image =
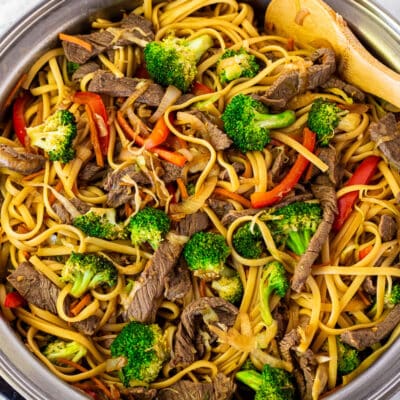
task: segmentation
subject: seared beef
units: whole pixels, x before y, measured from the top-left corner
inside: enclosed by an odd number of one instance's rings
[[[300,334],[297,329],[292,329],[291,331],[287,333],[279,343],[279,349],[281,354],[283,358],[284,359],[289,362],[292,362],[292,356],[291,351],[295,351],[296,347],[300,344],[301,338]]]
[[[363,328],[355,330],[343,332],[340,336],[342,341],[359,350],[362,350],[373,345],[377,343],[381,340],[387,337],[392,331],[400,322],[400,304],[396,304],[392,310],[386,315],[385,319],[374,326],[369,328]]]
[[[72,80],[75,82],[80,82],[82,78],[83,78],[88,74],[96,71],[100,69],[100,65],[97,62],[91,61],[84,64],[83,64],[74,72],[72,76]]]
[[[11,284],[24,298],[27,302],[52,313],[57,314],[56,302],[60,291],[58,287],[49,279],[44,275],[35,269],[33,265],[27,262],[24,262],[19,265],[17,269],[10,274],[7,278]],[[96,316],[91,316],[85,320],[73,323],[72,326],[79,331],[88,335],[92,335],[95,331],[99,322],[99,318]],[[68,309],[68,303],[64,306]],[[71,300],[67,297],[68,302]]]
[[[311,272],[311,267],[321,251],[323,245],[328,238],[337,212],[337,201],[335,188],[326,175],[322,175],[317,178],[316,183],[312,185],[312,191],[314,195],[320,202],[323,211],[322,220],[312,238],[310,242],[307,250],[301,257],[298,263],[295,267],[294,274],[292,278],[291,286],[292,290],[299,292],[301,291],[307,279]]]
[[[83,168],[80,172],[78,176],[78,178],[80,182],[91,183],[96,182],[103,179],[108,171],[103,167],[99,166],[94,162],[88,162]]]
[[[159,400],[204,400],[204,399],[211,400],[227,400],[231,399],[236,389],[234,381],[222,373],[218,373],[216,377],[210,382],[194,382],[190,380],[183,379],[172,385],[170,387],[159,390],[158,397]]]
[[[118,78],[113,73],[102,70],[97,70],[94,75],[88,86],[88,90],[92,92],[108,95],[112,97],[129,97],[137,88],[138,84],[144,81],[140,79],[127,77]],[[149,86],[144,93],[137,98],[136,102],[146,104],[150,106],[156,107],[160,104],[161,100],[164,95],[164,90],[162,86],[154,83],[150,83]]]
[[[0,167],[7,168],[23,175],[28,175],[36,172],[44,168],[45,162],[46,160],[43,156],[26,152],[21,152],[17,151],[14,147],[3,144],[0,144]]]
[[[225,200],[221,200],[212,198],[208,198],[207,202],[210,207],[220,219],[224,217],[227,213],[235,209],[231,202]]]
[[[290,160],[288,156],[285,152],[283,146],[277,146],[272,149],[273,162],[270,169],[271,177],[272,182],[277,182],[281,181],[286,173],[286,169],[288,166]]]
[[[337,77],[333,76],[329,80],[322,84],[320,86],[325,89],[334,88],[338,88],[342,90],[349,96],[353,98],[357,102],[361,103],[365,103],[365,95],[361,90],[354,86],[343,81]]]
[[[154,323],[158,308],[162,301],[165,288],[165,279],[171,272],[178,260],[181,252],[183,248],[183,244],[174,243],[166,239],[159,246],[153,256],[149,264],[141,274],[137,282],[137,288],[132,289],[135,290],[134,296],[123,316],[125,320],[133,320],[145,323]]]
[[[397,233],[398,229],[397,223],[395,218],[389,215],[385,214],[381,216],[379,223],[379,231],[381,238],[383,242],[393,240],[395,237]]]
[[[209,324],[219,327],[232,327],[236,319],[238,312],[237,308],[225,300],[219,297],[203,297],[193,302],[183,309],[175,338],[173,353],[173,357],[170,363],[174,367],[185,367],[204,356],[207,347],[205,341],[212,343],[216,340],[216,335],[211,332],[208,328]]]
[[[276,204],[272,208],[266,207],[267,208],[254,209],[234,210],[230,211],[223,217],[221,221],[223,225],[228,226],[238,218],[245,216],[252,216],[258,213],[263,210],[268,211],[272,209],[277,209],[297,201],[304,201],[309,200],[313,197],[311,193],[303,193],[305,194],[295,195],[291,196],[291,195],[286,196],[283,200]]]
[[[203,212],[195,212],[197,213],[187,215],[183,219],[179,221],[177,229],[178,234],[185,236],[191,237],[195,233],[202,231],[208,228],[209,220],[207,214]]]
[[[307,349],[305,353],[297,354],[297,359],[300,369],[303,373],[305,385],[305,389],[301,394],[301,398],[304,400],[313,400],[312,390],[315,378],[317,368],[318,364],[314,354],[311,349]]]
[[[364,281],[362,285],[363,290],[369,295],[371,296],[375,296],[376,294],[376,284],[372,276],[367,276]]]
[[[88,212],[92,206],[87,203],[83,201],[78,198],[72,198],[70,201],[75,208],[82,214],[84,214]]]
[[[68,224],[68,225],[72,224],[72,218],[70,214],[62,204],[58,201],[56,201],[52,206],[53,211],[56,213],[60,220],[62,224]]]
[[[341,180],[344,171],[342,166],[338,164],[338,161],[335,149],[330,147],[325,147],[320,149],[318,156],[324,163],[328,165],[328,169],[326,173],[328,175],[329,179],[335,187]],[[320,170],[314,165],[312,175],[314,177],[320,174]]]
[[[70,42],[62,41],[62,45],[66,56],[68,60],[82,65],[92,57],[105,52],[115,46],[123,46],[137,43],[142,44],[154,40],[154,35],[151,22],[143,17],[131,13],[128,17],[123,20],[120,28],[109,28],[105,30],[83,35],[75,35],[79,38],[92,45],[92,51],[89,51],[80,46]]]
[[[168,275],[165,279],[165,288],[164,297],[168,300],[174,302],[183,298],[192,288],[192,283],[189,270],[181,256],[181,258],[178,263]]]
[[[380,119],[378,123],[372,122],[368,130],[372,140],[376,143],[378,147],[391,163],[400,171],[400,134],[397,125],[396,119],[394,113],[389,113]]]
[[[127,396],[128,399],[137,400],[152,400],[157,398],[157,390],[155,389],[151,389],[147,387],[142,387],[138,386],[140,387],[122,388],[121,389],[121,393],[126,396]]]
[[[180,167],[171,163],[170,162],[161,160],[161,164],[163,169],[162,173],[160,175],[165,183],[169,183],[177,181],[175,180],[182,177],[183,170],[182,167]]]
[[[253,96],[274,109],[281,109],[285,108],[288,102],[296,95],[304,93],[308,90],[314,89],[328,81],[336,69],[335,54],[332,49],[322,48],[317,50],[312,54],[311,59],[314,64],[308,67],[305,71],[295,70],[291,70],[282,74],[271,86],[264,94]]]
[[[234,161],[232,164],[232,166],[237,174],[240,175],[242,174],[244,170],[244,166],[242,163]],[[226,169],[225,169],[220,172],[218,177],[222,180],[229,180],[229,175]]]

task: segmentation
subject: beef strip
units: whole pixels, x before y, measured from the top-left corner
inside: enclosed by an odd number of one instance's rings
[[[373,278],[374,277],[368,276],[367,276],[364,281],[362,285],[363,290],[369,295],[371,296],[375,296],[376,294],[376,283]]]
[[[24,175],[28,175],[36,172],[44,168],[45,163],[46,159],[43,156],[26,152],[21,152],[17,151],[14,147],[4,144],[0,144],[0,167],[3,167]]]
[[[279,343],[279,349],[282,356],[286,361],[291,362],[292,362],[292,356],[291,351],[294,351],[295,349],[299,344],[301,340],[301,336],[297,329],[293,329],[286,333],[282,339]]]
[[[107,173],[107,169],[101,166],[97,165],[97,163],[93,162],[89,162],[83,167],[78,176],[78,178],[79,182],[92,183],[104,179]]]
[[[301,394],[301,398],[304,400],[313,400],[312,390],[315,378],[317,366],[318,366],[315,356],[311,349],[307,349],[304,353],[296,355],[301,372],[302,371],[304,378],[305,386],[304,390]]]
[[[108,95],[112,97],[129,97],[137,88],[139,84],[143,82],[143,80],[137,78],[123,77],[116,77],[113,73],[102,70],[99,70],[94,73],[93,77],[88,86],[88,91],[96,93]],[[151,82],[145,92],[136,99],[136,102],[148,105],[148,106],[157,107],[160,103],[164,95],[164,90],[162,86]]]
[[[262,211],[270,211],[273,209],[277,209],[297,201],[304,201],[309,200],[313,197],[311,193],[306,193],[298,195],[288,195],[282,200],[278,203],[271,207],[267,207],[258,209],[254,209],[234,210],[227,212],[224,216],[221,221],[224,226],[228,226],[238,218],[245,216],[252,216]]]
[[[240,175],[244,172],[245,166],[240,162],[235,161],[231,164],[237,174]],[[219,179],[224,180],[229,180],[229,175],[227,170],[225,169],[223,169],[219,174]]]
[[[24,262],[19,265],[17,269],[10,274],[7,279],[10,283],[24,298],[27,302],[52,313],[57,314],[56,302],[60,291],[58,287],[49,279],[44,275],[35,269],[33,265],[27,262]],[[95,331],[100,320],[97,316],[92,316],[84,320],[73,323],[72,326],[81,332],[88,335],[92,335]],[[66,304],[66,308],[68,308],[68,304]]]
[[[194,301],[184,308],[181,317],[175,337],[173,356],[170,362],[172,367],[185,367],[202,358],[206,351],[207,346],[205,342],[213,343],[216,339],[216,335],[208,329],[208,324],[227,328],[232,327],[236,319],[238,312],[237,308],[225,300],[219,297],[203,297]]]
[[[332,184],[336,187],[341,180],[344,171],[343,166],[339,165],[335,149],[330,147],[325,147],[320,149],[318,156],[324,163],[328,165],[328,171],[326,172]],[[312,177],[314,177],[321,173],[317,167],[313,166]]]
[[[81,65],[80,66],[73,74],[72,77],[72,81],[75,82],[79,82],[88,74],[96,71],[100,69],[100,65],[97,62],[91,61]]]
[[[73,218],[71,215],[63,205],[58,201],[56,201],[52,206],[52,207],[54,211],[58,216],[63,224],[72,224],[73,220]],[[78,198],[74,198],[70,200],[70,201],[77,211],[83,214],[87,213],[90,209],[92,207],[88,204],[82,201]]]
[[[140,275],[137,283],[139,284],[134,288],[135,292],[132,300],[123,314],[124,320],[133,320],[146,323],[154,322],[159,307],[162,301],[167,278],[171,273],[178,260],[183,249],[183,244],[164,239],[155,252],[149,264]],[[187,216],[178,223],[177,233],[181,235],[191,236],[200,230],[206,229],[209,224],[207,214],[199,212]]]
[[[227,400],[231,399],[236,389],[234,381],[222,373],[218,373],[216,377],[210,382],[194,382],[190,380],[183,379],[174,384],[169,387],[159,390],[158,396],[158,400],[205,400],[203,399],[212,400]]]
[[[376,143],[378,147],[387,158],[391,164],[393,164],[400,171],[400,133],[398,129],[396,119],[394,113],[388,113],[383,117],[376,123],[374,122],[370,124],[368,131],[370,135],[372,140]]]
[[[288,102],[296,95],[304,93],[308,90],[314,89],[328,81],[336,69],[335,53],[332,49],[324,48],[320,48],[311,55],[311,59],[314,65],[308,66],[304,72],[297,69],[291,70],[280,75],[277,79],[265,93],[261,95],[253,96],[258,99],[268,106],[270,106],[275,109],[281,109],[285,108]]]
[[[210,207],[220,219],[224,217],[227,213],[234,210],[234,205],[230,202],[225,200],[221,200],[213,198],[208,198],[207,202]]]
[[[383,242],[389,241],[394,239],[397,233],[398,229],[397,223],[395,218],[389,215],[385,214],[381,216],[378,227],[381,238]]]
[[[335,76],[332,76],[332,77],[322,84],[320,86],[325,89],[334,88],[338,88],[342,90],[348,95],[358,102],[361,103],[365,103],[365,95],[361,90],[354,86],[343,81],[339,78]]]
[[[328,238],[337,212],[337,201],[335,188],[326,175],[321,175],[316,179],[316,183],[312,185],[311,189],[314,195],[320,202],[322,210],[322,220],[312,238],[310,241],[307,251],[303,254],[295,268],[291,283],[292,290],[299,292],[301,291],[309,275],[310,275],[312,266],[319,254],[323,245]]]
[[[121,388],[121,393],[129,399],[134,400],[152,400],[157,398],[157,390],[155,389],[151,389],[147,387],[132,387],[130,388]]]
[[[165,289],[164,296],[167,300],[175,302],[185,297],[185,296],[192,288],[192,283],[190,273],[188,268],[182,256],[179,261],[175,266],[171,272],[166,276],[165,281]]]
[[[390,311],[383,320],[374,326],[369,328],[364,328],[351,331],[347,331],[341,334],[340,337],[343,342],[359,350],[362,350],[373,345],[377,343],[381,340],[387,337],[392,331],[400,322],[400,304],[396,304]]]
[[[164,182],[167,183],[175,182],[176,180],[177,179],[182,177],[183,175],[183,168],[173,164],[167,161],[161,160],[161,165],[163,169],[163,170],[160,174],[161,177]]]
[[[83,64],[96,55],[103,53],[115,46],[125,46],[131,44],[143,44],[154,40],[154,35],[152,23],[143,17],[131,13],[129,16],[123,19],[120,28],[111,27],[106,30],[98,31],[88,34],[75,36],[92,45],[92,50],[89,51],[82,47],[73,43],[66,41],[62,41],[62,45],[66,56],[68,60],[79,64]]]

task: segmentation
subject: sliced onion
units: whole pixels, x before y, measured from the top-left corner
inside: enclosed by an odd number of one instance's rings
[[[127,365],[127,360],[126,358],[121,356],[122,357],[111,358],[107,359],[106,362],[106,371],[109,372],[120,370],[125,366]]]
[[[213,176],[206,180],[204,184],[199,191],[182,202],[180,203],[170,205],[170,212],[174,214],[177,213],[192,214],[196,212],[204,205],[206,201],[211,195],[214,190],[217,183],[218,178],[217,176]]]
[[[165,112],[167,108],[175,103],[177,99],[181,96],[182,92],[179,89],[172,85],[169,85],[166,90],[164,95],[157,109],[150,118],[149,120],[151,123],[155,123]]]
[[[295,19],[295,23],[302,26],[304,21],[305,17],[309,15],[310,13],[308,9],[300,9],[298,13],[296,14]]]
[[[208,132],[207,131],[205,124],[196,116],[190,113],[186,112],[178,112],[176,118],[178,124],[186,124],[190,125],[193,130],[204,134]]]

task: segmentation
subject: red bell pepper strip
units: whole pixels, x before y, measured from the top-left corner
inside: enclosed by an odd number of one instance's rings
[[[13,123],[14,131],[21,144],[26,147],[28,144],[27,140],[26,123],[24,116],[24,112],[28,101],[30,97],[27,93],[21,97],[18,97],[15,101],[13,107]]]
[[[170,133],[170,131],[165,121],[164,116],[161,116],[157,121],[150,135],[145,139],[144,146],[146,149],[150,149],[155,147],[165,142],[167,139]]]
[[[4,302],[4,306],[10,308],[17,308],[25,305],[26,304],[26,300],[17,292],[14,291],[7,294],[6,295]]]
[[[98,133],[98,137],[102,154],[107,155],[109,145],[110,135],[110,131],[108,123],[108,117],[105,105],[100,95],[90,92],[76,92],[73,97],[73,101],[78,104],[88,105],[91,110],[93,114],[97,129]],[[98,120],[99,116],[102,120],[102,122]]]
[[[379,161],[380,162],[381,158],[377,156],[369,156],[362,161],[346,184],[344,186],[359,185],[363,185],[368,184],[376,172]],[[333,229],[336,233],[339,231],[353,210],[353,208],[359,196],[359,191],[357,190],[345,194],[338,199],[338,215],[337,215],[333,225]]]
[[[309,164],[309,160],[300,154],[299,154],[295,162],[289,172],[282,181],[269,191],[265,192],[256,192],[251,195],[251,204],[253,208],[259,208],[273,205],[284,197],[298,182],[303,173]],[[304,128],[303,135],[303,146],[310,151],[314,151],[316,140],[316,134],[307,128]]]
[[[192,88],[192,93],[197,96],[199,96],[205,94],[213,93],[215,91],[206,85],[197,81],[195,81]]]

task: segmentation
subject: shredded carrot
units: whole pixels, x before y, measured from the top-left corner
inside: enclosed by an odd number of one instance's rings
[[[90,52],[93,50],[93,45],[76,36],[70,35],[64,33],[60,33],[59,35],[59,39],[67,42],[72,43],[81,47]]]
[[[364,248],[359,251],[359,255],[358,256],[359,260],[361,260],[367,256],[371,251],[374,248],[372,247],[374,246],[370,245]]]
[[[125,212],[126,216],[130,216],[133,212],[133,210],[129,203],[125,203],[124,209],[125,207]]]
[[[78,315],[82,310],[85,307],[91,302],[91,297],[90,293],[88,293],[80,299],[76,304],[74,302],[73,305],[70,309],[71,314],[74,316]]]
[[[99,137],[94,117],[90,108],[88,105],[85,105],[85,108],[88,118],[90,134],[90,138],[92,143],[95,154],[96,162],[98,166],[103,167],[104,165],[104,161],[103,157],[99,140]]]
[[[61,180],[60,179],[54,188],[57,192],[61,192],[61,191],[63,188],[63,184]],[[51,205],[55,202],[56,198],[54,194],[51,191],[48,197],[49,199],[49,204]]]
[[[201,297],[206,297],[206,281],[204,279],[200,279],[199,284],[199,293]]]
[[[286,50],[289,51],[293,51],[294,49],[294,40],[293,38],[289,38],[287,39]]]
[[[89,378],[95,383],[96,387],[103,391],[107,398],[113,399],[111,393],[107,387],[98,379],[99,378],[94,377]],[[82,372],[86,372],[88,370],[79,364],[68,359],[63,358],[59,358],[58,361],[59,362],[63,364],[65,364],[74,368]]]
[[[21,87],[25,81],[27,76],[27,73],[23,73],[13,88],[8,95],[3,105],[2,109],[5,110],[11,105],[18,91]]]
[[[25,224],[19,224],[17,227],[17,232],[20,233],[24,234],[25,233],[29,232],[29,230]]]
[[[132,139],[141,147],[144,143],[144,139],[142,138],[136,133],[125,119],[121,111],[117,111],[117,120],[125,134],[126,134]]]
[[[371,305],[371,301],[368,299],[363,291],[364,290],[358,290],[357,293],[359,297],[366,306],[370,306]]]
[[[27,258],[27,261],[30,257],[30,253],[26,251],[23,251],[22,253],[26,260]]]
[[[24,176],[22,179],[22,181],[29,181],[35,178],[44,174],[45,170],[43,169],[41,170],[40,170],[36,172],[29,175]]]
[[[176,180],[178,188],[179,188],[181,195],[182,199],[184,200],[188,198],[189,197],[186,186],[185,185],[182,178],[177,178]]]
[[[239,194],[235,193],[223,188],[219,187],[215,188],[214,193],[220,196],[225,198],[229,198],[238,202],[247,208],[251,208],[251,202],[243,196]]]
[[[311,163],[310,163],[306,170],[305,174],[304,175],[304,182],[309,182],[311,180],[314,169],[314,165]]]

